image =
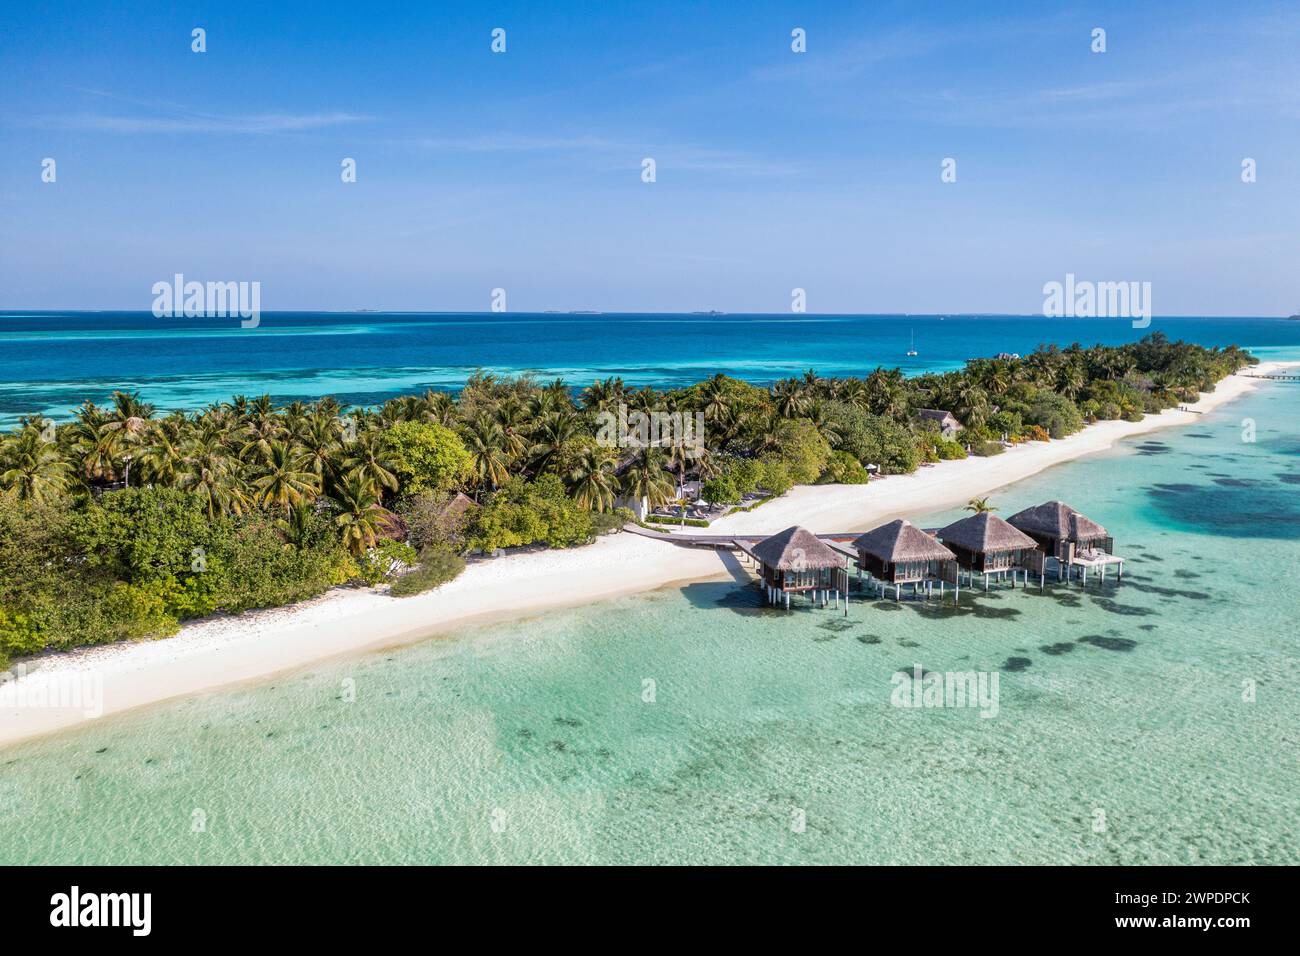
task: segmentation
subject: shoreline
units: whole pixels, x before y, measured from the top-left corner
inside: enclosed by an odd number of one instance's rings
[[[10,686],[25,689],[46,680],[102,682],[102,714],[106,715],[238,685],[305,668],[333,658],[416,643],[464,626],[511,620],[689,582],[725,578],[733,572],[722,554],[619,532],[573,550],[527,550],[501,558],[475,560],[459,578],[427,594],[399,599],[365,588],[338,588],[300,604],[191,621],[171,638],[91,647],[27,659],[28,673]],[[1110,449],[1124,439],[1201,420],[1199,413],[1212,411],[1256,389],[1262,380],[1239,374],[1225,378],[1186,411],[1171,409],[1136,422],[1100,422],[1062,440],[1016,446],[997,456],[941,462],[908,475],[891,476],[863,485],[800,486],[753,512],[732,515],[712,523],[710,533],[771,533],[797,523],[815,532],[866,530],[888,520],[941,511],[1013,484],[1056,465]],[[81,708],[20,707],[8,702],[0,710],[0,747],[77,726],[88,720]],[[1266,362],[1249,370],[1257,373],[1298,365],[1293,362]]]

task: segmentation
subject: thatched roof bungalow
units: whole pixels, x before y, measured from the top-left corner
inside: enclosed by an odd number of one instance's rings
[[[865,533],[851,542],[858,555],[857,566],[880,581],[897,584],[918,582],[939,577],[943,565],[956,560],[955,554],[931,535],[904,519],[899,519]]]
[[[1055,559],[1058,580],[1062,577],[1068,578],[1076,567],[1086,581],[1088,568],[1098,568],[1104,582],[1107,565],[1118,565],[1120,580],[1123,572],[1123,559],[1113,555],[1114,540],[1103,527],[1061,501],[1050,501],[1019,512],[1008,519],[1009,523],[1032,538],[1046,557]]]
[[[959,567],[972,575],[984,575],[987,589],[988,576],[1011,573],[1014,582],[1016,571],[1031,571],[1040,577],[1042,572],[1041,554],[1034,540],[1002,519],[987,511],[964,518],[945,527],[938,532],[938,537],[955,555]]]
[[[831,591],[835,592],[837,604],[839,591],[847,583],[846,556],[804,528],[793,526],[760,541],[746,550],[760,566],[760,574],[770,602],[776,603],[783,594],[788,609],[790,592],[810,592],[815,601],[820,598],[825,604]]]
[[[1108,544],[1111,540],[1106,529],[1061,501],[1049,501],[1021,511],[1007,519],[1009,524],[1031,537],[1047,555],[1068,561],[1074,550],[1084,550],[1096,547],[1109,551]]]
[[[842,554],[801,526],[792,526],[757,543],[752,550],[754,555],[767,567],[783,572],[795,572],[843,567],[845,559]]]
[[[952,439],[964,427],[958,419],[948,410],[922,408],[917,411],[918,416],[922,422],[931,422],[936,425],[941,435],[946,439]]]

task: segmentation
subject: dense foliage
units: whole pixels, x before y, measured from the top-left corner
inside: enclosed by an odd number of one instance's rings
[[[1254,359],[1238,348],[1207,349],[1154,335],[1123,347],[1044,347],[1023,358],[979,359],[959,371],[910,377],[879,367],[864,378],[821,379],[812,372],[764,387],[719,375],[685,388],[662,391],[605,378],[577,392],[559,380],[548,383],[476,373],[457,396],[440,392],[396,398],[375,409],[346,410],[331,399],[275,407],[269,397],[235,399],[192,413],[161,414],[136,394],[115,392],[108,408],[85,403],[68,423],[32,417],[0,439],[0,655],[169,633],[186,617],[293,602],[345,581],[375,583],[396,575],[404,592],[446,581],[452,555],[527,545],[577,546],[623,523],[620,507],[639,502],[655,507],[680,498],[685,481],[699,479],[707,500],[733,504],[752,494],[778,496],[797,483],[865,481],[869,471],[906,474],[923,462],[998,452],[1006,443],[1064,437],[1096,419],[1134,418],[1189,400]],[[607,416],[643,412],[703,419],[703,442],[672,440],[649,447],[600,439]],[[918,409],[950,410],[964,429],[945,439]]]
[[[396,597],[404,597],[413,596],[433,589],[455,578],[464,571],[466,564],[462,557],[446,547],[433,547],[421,553],[418,568],[396,579],[391,586],[390,593]]]

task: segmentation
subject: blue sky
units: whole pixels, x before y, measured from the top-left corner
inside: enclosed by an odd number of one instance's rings
[[[182,271],[189,279],[261,281],[263,309],[487,310],[492,288],[506,288],[510,309],[789,311],[791,288],[806,288],[809,312],[1038,312],[1044,283],[1065,278],[1151,281],[1156,314],[1273,315],[1300,310],[1300,6],[1293,4],[791,3],[184,3],[3,3],[0,37],[0,308],[150,308],[152,283]],[[342,158],[356,158],[358,182],[340,182]],[[207,53],[190,52],[192,28],[207,30]],[[42,158],[57,160],[57,183],[40,182]],[[1257,160],[1258,182],[1241,183],[1242,158]],[[807,30],[807,53],[790,51],[792,28]],[[939,181],[943,158],[957,159],[957,182]],[[1106,53],[1090,52],[1092,28],[1106,29]],[[490,52],[494,27],[506,29],[507,53]],[[656,159],[657,182],[641,182],[642,158]]]

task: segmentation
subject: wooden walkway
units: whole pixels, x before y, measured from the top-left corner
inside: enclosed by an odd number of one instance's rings
[[[1245,377],[1278,381],[1300,382],[1300,373],[1281,373],[1263,374],[1247,373],[1237,373]]]
[[[648,529],[631,522],[624,525],[624,530],[641,536],[685,546],[708,547],[748,551],[759,541],[769,537],[771,533],[727,534],[706,534],[687,531],[671,533]],[[844,545],[860,536],[863,532],[835,532],[815,535],[820,539],[847,556],[857,558],[856,552]]]

